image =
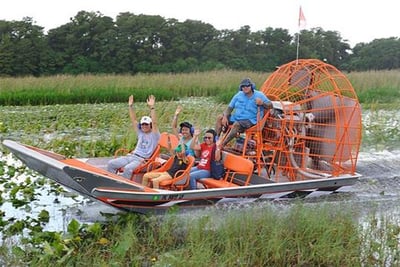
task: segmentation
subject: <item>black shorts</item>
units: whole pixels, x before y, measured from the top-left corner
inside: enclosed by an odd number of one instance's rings
[[[240,125],[242,131],[243,131],[255,125],[249,120],[237,120],[239,121],[235,121]],[[229,125],[231,125],[235,122],[229,121]]]

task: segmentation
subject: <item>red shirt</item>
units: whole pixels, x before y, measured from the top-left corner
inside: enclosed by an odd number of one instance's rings
[[[209,170],[210,172],[211,166],[210,168],[211,155],[213,147],[214,146],[209,146],[205,143],[201,143],[200,145],[201,149],[200,161],[198,165],[197,164],[198,169],[202,169]]]

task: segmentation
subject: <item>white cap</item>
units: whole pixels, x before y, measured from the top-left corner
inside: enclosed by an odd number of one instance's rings
[[[152,119],[148,116],[143,116],[140,121],[140,124],[147,123],[145,124],[150,124],[152,123]]]

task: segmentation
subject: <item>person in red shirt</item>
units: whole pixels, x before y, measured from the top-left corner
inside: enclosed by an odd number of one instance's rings
[[[204,178],[208,178],[211,177],[210,169],[211,155],[214,147],[216,146],[215,153],[215,160],[221,160],[221,152],[218,144],[216,147],[217,138],[217,134],[215,130],[211,129],[207,130],[203,138],[204,142],[199,144],[198,140],[200,133],[200,129],[195,129],[192,144],[191,142],[191,147],[195,152],[196,156],[200,158],[198,165],[192,168],[190,172],[190,189],[194,190],[197,189],[197,180]]]

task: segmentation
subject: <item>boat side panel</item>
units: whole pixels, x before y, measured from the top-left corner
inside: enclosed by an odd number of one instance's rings
[[[291,191],[311,189],[330,188],[336,188],[344,186],[353,185],[357,180],[359,176],[350,176],[343,178],[333,178],[314,180],[309,180],[293,182],[279,183],[274,183],[259,185],[243,186],[227,188],[217,188],[180,191],[162,191],[150,193],[148,192],[140,192],[129,190],[124,190],[98,187],[93,190],[93,195],[97,197],[104,197],[115,200],[145,201],[162,201],[166,202],[176,200],[189,200],[213,198],[236,197],[248,196],[273,193]]]
[[[325,181],[312,181],[290,182],[283,184],[274,184],[218,189],[206,189],[172,192],[165,191],[157,194],[141,193],[129,191],[114,190],[109,188],[96,188],[93,193],[98,199],[115,207],[124,210],[141,213],[148,213],[161,214],[166,212],[172,207],[180,208],[181,211],[201,208],[231,201],[241,197],[246,197],[253,201],[257,199],[271,199],[289,196],[299,196],[298,192],[303,192],[301,196],[306,196],[323,188],[330,188],[332,192],[343,186],[353,185],[359,177],[356,176],[343,178],[336,181],[332,181],[336,179],[322,179]]]
[[[63,169],[65,173],[69,175],[74,181],[84,187],[88,192],[92,192],[94,188],[99,187],[104,187],[124,189],[128,189],[138,191],[144,191],[144,187],[135,183],[134,183],[129,180],[123,178],[117,177],[118,178],[107,176],[109,174],[99,173],[93,173],[86,170],[82,170],[71,166],[65,166]]]

